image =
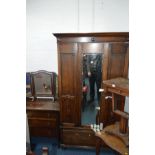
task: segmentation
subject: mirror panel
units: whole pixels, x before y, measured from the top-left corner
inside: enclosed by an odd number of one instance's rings
[[[101,87],[102,73],[102,53],[98,53],[100,52],[96,53],[83,53],[82,62],[83,65],[82,70],[82,92],[83,96],[82,103],[82,125],[87,124],[92,124],[96,123],[96,118],[97,112],[96,107],[98,107],[100,102],[100,92],[98,91]]]

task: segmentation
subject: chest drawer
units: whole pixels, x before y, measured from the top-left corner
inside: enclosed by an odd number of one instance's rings
[[[126,96],[127,92],[123,90],[116,89],[110,88],[108,88],[108,91],[111,92],[124,96]]]
[[[27,114],[28,118],[52,118],[53,116],[53,118],[57,117],[57,114],[55,112],[47,111],[27,111]]]
[[[62,143],[66,145],[70,145],[85,146],[95,146],[96,139],[95,137],[95,133],[94,135],[93,131],[86,129],[88,130],[84,129],[79,129],[81,130],[75,129],[62,129],[62,135],[61,140],[62,138]]]
[[[50,128],[30,128],[30,135],[33,136],[38,136],[41,137],[39,136],[48,137],[58,137],[58,133],[56,129]]]
[[[43,127],[56,128],[57,126],[57,124],[56,119],[30,119],[28,120],[29,122],[29,126],[32,127]]]

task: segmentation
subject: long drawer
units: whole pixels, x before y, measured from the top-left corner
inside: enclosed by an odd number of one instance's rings
[[[40,118],[36,119],[33,119],[29,118],[29,127],[45,127],[52,128],[56,128],[57,124],[55,123],[57,123],[55,118],[47,119],[42,118],[44,119],[41,118],[39,119]]]
[[[40,111],[28,110],[27,113],[28,118],[53,118],[57,117],[57,113],[56,112],[46,111]]]
[[[39,136],[43,137],[41,136],[46,137],[58,137],[58,133],[57,129],[52,128],[54,129],[50,128],[30,128],[30,135],[33,136],[37,136],[41,137]]]
[[[68,128],[68,129],[66,128],[61,130],[61,143],[64,145],[68,145],[83,146],[95,146],[96,139],[95,135],[93,131],[90,130],[92,129],[84,129],[76,127],[74,128]]]

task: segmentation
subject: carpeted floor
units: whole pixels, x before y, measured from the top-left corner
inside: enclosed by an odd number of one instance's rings
[[[35,137],[31,138],[31,142],[34,147],[33,150],[36,155],[42,155],[42,147],[48,147],[49,153],[48,155],[93,155],[97,154],[95,152],[95,148],[91,149],[72,148],[63,148],[58,146],[58,144],[57,140],[53,139],[45,138],[33,138]],[[114,155],[114,152],[112,150],[108,149],[101,149],[100,155]]]

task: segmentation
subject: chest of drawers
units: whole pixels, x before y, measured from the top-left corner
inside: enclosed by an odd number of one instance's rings
[[[36,105],[39,103],[29,103],[27,104],[27,108],[26,113],[27,111],[28,122],[29,126],[30,136],[35,136],[52,137],[58,137],[59,135],[59,107],[58,103],[54,103],[44,102],[37,101],[42,104]]]

